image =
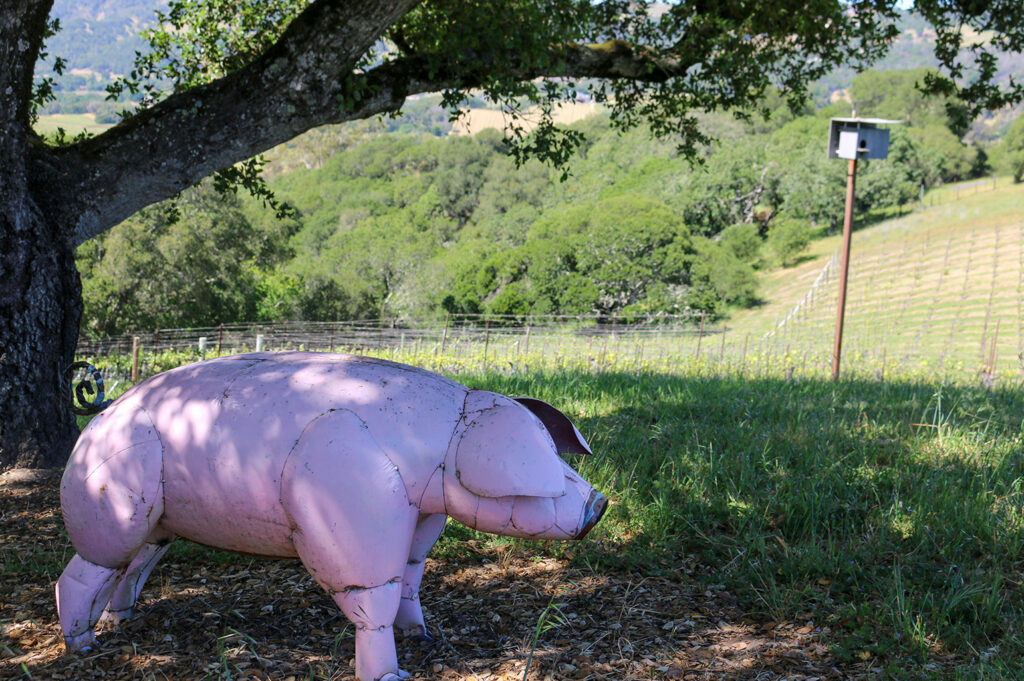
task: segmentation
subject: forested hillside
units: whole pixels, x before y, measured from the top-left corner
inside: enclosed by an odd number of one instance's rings
[[[282,221],[250,198],[222,197],[207,185],[188,192],[173,205],[148,209],[79,249],[86,307],[84,329],[88,335],[248,320],[317,320],[478,313],[501,315],[593,313],[623,317],[695,310],[720,312],[758,302],[758,270],[794,264],[810,238],[834,231],[842,224],[846,163],[825,158],[828,117],[851,113],[845,102],[796,117],[778,102],[771,119],[746,122],[723,116],[705,121],[720,143],[706,149],[702,166],[692,166],[642,129],[620,135],[600,114],[574,126],[587,138],[567,180],[535,161],[516,169],[497,130],[468,137],[439,137],[428,127],[446,122],[429,99],[411,104],[411,119],[319,129],[271,152],[268,169],[274,193],[295,208],[294,216]],[[993,162],[1008,169],[1020,155],[1019,124],[1002,148],[966,145],[946,114],[945,102],[923,99],[913,88],[926,71],[864,72],[850,86],[861,114],[904,118],[908,123],[893,128],[889,160],[860,164],[857,213],[868,220],[913,207],[921,188],[987,174]]]

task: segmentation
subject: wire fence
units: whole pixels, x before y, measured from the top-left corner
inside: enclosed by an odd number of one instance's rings
[[[464,364],[470,361],[519,365],[584,364],[598,370],[617,368],[667,370],[686,358],[699,357],[712,351],[717,358],[723,356],[730,330],[717,316],[701,313],[639,317],[533,315],[529,316],[480,315],[448,315],[444,318],[232,324],[193,328],[163,329],[149,332],[80,340],[76,353],[81,358],[113,358],[103,371],[108,380],[138,380],[166,368],[164,355],[181,352],[196,359],[252,351],[302,350],[387,355],[400,359]]]

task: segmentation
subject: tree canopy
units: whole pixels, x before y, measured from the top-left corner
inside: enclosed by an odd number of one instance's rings
[[[0,400],[10,407],[0,423],[0,465],[63,462],[77,429],[62,400],[61,369],[72,361],[81,308],[81,291],[74,265],[74,248],[147,206],[176,194],[218,171],[222,188],[240,183],[260,192],[254,156],[313,127],[398,112],[409,94],[440,91],[453,111],[474,92],[514,112],[536,103],[543,113],[534,132],[513,125],[509,138],[512,156],[564,164],[582,138],[555,126],[547,113],[558,99],[573,95],[584,78],[591,95],[610,106],[613,124],[624,129],[645,122],[656,135],[671,136],[684,155],[694,157],[707,136],[697,115],[700,111],[755,111],[768,87],[775,86],[789,101],[800,102],[810,82],[839,64],[865,65],[886,51],[900,10],[894,0],[798,0],[683,2],[660,8],[635,0],[583,1],[341,0],[173,0],[148,40],[154,50],[140,59],[121,87],[143,93],[143,105],[122,123],[97,136],[49,145],[31,130],[34,112],[51,91],[46,79],[35,78],[35,65],[56,25],[49,16],[53,0],[15,0],[0,7],[0,223],[5,289],[0,295]],[[964,104],[948,114],[966,119],[985,109],[1019,101],[1024,93],[1016,81],[998,82],[996,50],[1019,51],[1024,43],[1024,6],[1014,0],[981,3],[965,0],[918,0],[913,7],[936,29],[940,71],[924,78],[924,88]],[[36,399],[20,399],[27,389]]]

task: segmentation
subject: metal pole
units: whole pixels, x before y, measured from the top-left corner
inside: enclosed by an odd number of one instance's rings
[[[837,380],[839,375],[848,275],[853,215],[857,159],[849,159],[842,252],[838,298],[834,348],[832,359],[832,380]]]

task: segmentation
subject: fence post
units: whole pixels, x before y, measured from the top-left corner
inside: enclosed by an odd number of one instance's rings
[[[265,337],[264,334],[257,334],[256,339],[255,352],[262,352],[264,348]]]
[[[133,336],[132,343],[131,379],[133,383],[137,383],[139,379],[139,361],[140,351],[139,336]]]
[[[995,372],[995,368],[997,353],[997,345],[999,332],[999,328],[1001,319],[997,317],[996,325],[991,344],[991,348],[989,356],[989,376],[992,377]]]
[[[484,354],[483,358],[486,363],[488,353],[489,341],[489,337],[490,319],[488,318],[485,323],[485,343]]]
[[[527,324],[526,331],[525,345],[524,349],[523,354],[528,354],[529,350],[529,346],[531,331],[531,326]]]
[[[696,348],[695,357],[699,357],[700,353],[701,346],[704,326],[706,316],[706,312],[702,312],[701,317],[698,335],[698,339]]]
[[[224,323],[219,324],[218,332],[217,355],[220,356],[222,347],[223,336],[224,328]]]
[[[442,340],[440,348],[440,354],[443,355],[445,351],[448,332],[450,316],[450,312],[446,312],[446,316]]]
[[[724,360],[725,342],[726,340],[727,326],[723,325],[722,332],[722,338],[721,342],[720,351],[719,363],[721,364]]]

